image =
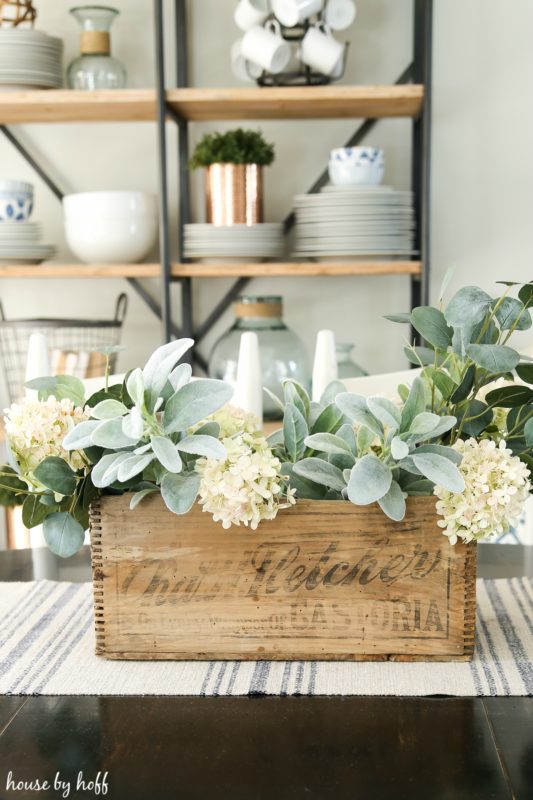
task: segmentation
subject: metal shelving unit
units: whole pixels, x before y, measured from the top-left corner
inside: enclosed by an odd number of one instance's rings
[[[47,264],[39,268],[0,266],[0,278],[105,277],[123,277],[161,321],[163,340],[181,335],[193,337],[199,343],[252,278],[262,276],[307,276],[406,275],[411,281],[411,307],[429,302],[430,230],[429,222],[430,176],[432,14],[432,0],[414,0],[412,61],[392,86],[366,86],[268,87],[221,89],[192,88],[188,86],[187,62],[187,0],[174,0],[175,36],[175,74],[172,87],[168,86],[165,73],[165,0],[154,0],[156,75],[156,89],[82,92],[63,90],[15,92],[0,95],[0,130],[35,170],[59,200],[64,194],[8,125],[20,123],[47,122],[156,121],[158,131],[158,153],[160,216],[160,264],[90,265]],[[209,265],[188,263],[184,256],[183,225],[190,220],[189,159],[189,122],[210,120],[315,119],[364,119],[346,144],[352,147],[362,142],[381,118],[412,117],[412,185],[416,215],[415,247],[420,256],[410,261],[325,264],[290,262]],[[173,262],[169,236],[169,197],[167,124],[170,120],[178,127],[179,228],[177,262]],[[195,325],[192,300],[192,279],[234,276],[235,282],[204,320]],[[161,289],[159,303],[148,293],[141,279],[160,276]],[[176,282],[180,284],[180,327],[175,323],[171,287]],[[318,192],[328,181],[326,170],[309,188],[309,192]],[[203,370],[207,364],[196,348],[191,356]],[[287,233],[295,222],[291,213],[284,222]]]

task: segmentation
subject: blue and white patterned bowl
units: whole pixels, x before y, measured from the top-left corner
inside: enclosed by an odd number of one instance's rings
[[[32,184],[21,181],[0,180],[0,222],[5,221],[24,221],[28,220],[32,213],[34,196]]]
[[[330,180],[335,185],[379,185],[383,179],[385,163],[383,149],[368,147],[348,147],[346,148],[338,148],[331,151],[328,169]]]

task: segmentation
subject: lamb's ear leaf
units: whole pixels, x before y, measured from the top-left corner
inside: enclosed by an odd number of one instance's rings
[[[306,420],[300,411],[293,404],[288,404],[285,408],[283,423],[283,431],[286,451],[291,461],[294,462],[301,458],[305,450],[305,440],[309,432]]]
[[[167,473],[163,478],[161,484],[161,493],[164,501],[169,510],[176,514],[185,514],[190,510],[195,501],[199,490],[201,478],[199,474],[193,473],[186,475]]]
[[[173,368],[185,353],[194,345],[194,341],[188,337],[183,339],[172,341],[156,349],[150,357],[142,371],[145,387],[157,396],[165,384]]]
[[[221,381],[210,379],[199,379],[184,386],[175,393],[166,404],[163,420],[164,430],[167,434],[185,430],[204,420],[211,414],[218,410],[231,400],[233,393],[233,387],[229,384]]]
[[[456,466],[447,458],[435,453],[428,452],[418,453],[415,451],[411,457],[414,464],[420,471],[422,475],[436,484],[451,492],[458,493],[464,491],[465,485],[464,478]]]
[[[389,491],[392,481],[392,473],[389,467],[381,461],[373,454],[367,454],[357,461],[352,470],[348,486],[348,497],[351,502],[357,505],[367,505],[379,500]]]
[[[342,471],[331,463],[318,458],[311,457],[303,459],[294,465],[294,473],[308,480],[338,491],[342,491],[346,486]]]
[[[393,480],[387,493],[377,501],[384,512],[389,518],[395,521],[400,521],[404,518],[406,510],[406,502],[402,491],[398,483]]]
[[[413,381],[408,397],[404,405],[401,416],[401,432],[408,431],[416,416],[425,411],[426,405],[424,384],[422,379],[418,375]]]

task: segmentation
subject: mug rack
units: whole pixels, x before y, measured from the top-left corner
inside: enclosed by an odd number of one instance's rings
[[[281,87],[288,86],[314,86],[327,85],[342,78],[345,72],[349,46],[349,42],[345,42],[341,68],[338,74],[331,76],[313,70],[302,62],[298,71],[288,71],[275,74],[264,70],[259,77],[251,74],[248,61],[246,63],[247,73],[251,80],[256,81],[259,86]],[[307,19],[302,25],[291,28],[286,28],[279,23],[282,38],[292,44],[300,45],[311,24]],[[317,15],[315,24],[323,22],[322,13]],[[275,16],[271,15],[266,22],[276,20]]]

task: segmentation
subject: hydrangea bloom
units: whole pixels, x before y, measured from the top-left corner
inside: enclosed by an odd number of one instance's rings
[[[50,456],[55,456],[65,459],[76,472],[84,466],[85,460],[79,451],[67,451],[63,449],[62,442],[71,428],[90,417],[90,409],[76,408],[70,399],[58,400],[52,396],[43,402],[27,398],[5,410],[5,427],[11,450],[19,465],[22,475],[29,476],[44,459]]]
[[[215,521],[221,521],[225,529],[243,524],[255,530],[262,519],[271,520],[275,517],[279,509],[295,503],[294,490],[289,489],[284,493],[283,479],[280,474],[281,464],[278,458],[274,457],[266,439],[261,436],[243,432],[231,437],[227,437],[222,440],[227,452],[225,460],[201,458],[196,463],[196,469],[202,477],[199,493],[199,501],[205,511],[211,513]]]
[[[261,428],[260,421],[256,416],[234,405],[228,404],[192,428],[190,432],[193,432],[207,422],[213,421],[219,424],[220,428],[219,438],[224,439],[235,435],[242,432],[253,434]]]
[[[453,447],[463,455],[459,468],[465,479],[465,490],[461,493],[453,493],[436,485],[434,492],[439,499],[436,504],[437,513],[444,517],[438,523],[453,545],[459,538],[467,542],[505,533],[518,521],[530,489],[529,471],[525,464],[507,448],[504,440],[499,443],[485,439],[478,442],[472,438],[465,441],[458,440]]]

